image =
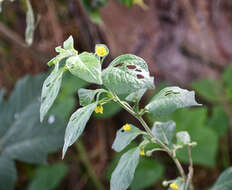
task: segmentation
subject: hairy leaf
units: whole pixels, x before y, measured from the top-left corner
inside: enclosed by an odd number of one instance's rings
[[[127,101],[134,102],[139,102],[140,100],[147,90],[148,89],[141,89],[135,92],[133,92],[130,94],[125,98]]]
[[[231,190],[232,188],[232,167],[228,168],[219,176],[219,177],[214,185],[210,190]]]
[[[56,98],[59,92],[61,86],[62,78],[64,71],[64,69],[62,68],[58,68],[58,65],[56,65],[54,69],[44,82],[42,89],[41,99],[40,116],[40,121],[42,122],[49,109],[50,109]]]
[[[60,53],[57,56],[52,59],[47,63],[49,65],[47,66],[52,66],[54,64],[59,64],[62,60],[67,58],[78,54],[78,50],[77,52],[74,48],[74,41],[72,36],[71,36],[66,40],[65,40],[63,44],[64,48],[63,48],[60,46],[56,47],[55,49],[57,53]]]
[[[81,53],[81,54],[69,57],[66,61],[66,65],[70,72],[74,75],[86,81],[91,83],[102,84],[101,73],[101,66],[100,62],[94,55],[94,54],[86,52]]]
[[[3,190],[13,190],[14,188],[14,184],[16,181],[17,177],[17,173],[14,162],[12,160],[5,157],[0,156],[0,189]]]
[[[130,189],[135,190],[141,190],[153,185],[162,177],[164,173],[164,169],[162,165],[157,161],[153,159],[151,159],[147,157],[140,157],[139,163],[135,171],[134,178],[131,184]],[[114,155],[113,159],[106,172],[106,176],[107,180],[110,180],[110,178],[120,159],[121,154],[122,155],[130,149],[136,146],[136,144],[132,142],[129,146],[128,146],[122,151]]]
[[[135,170],[139,162],[140,155],[139,154],[140,150],[137,146],[137,148],[134,148],[123,154],[119,161],[119,162],[116,168],[112,174],[110,184],[110,189],[113,190],[125,190],[128,188],[132,181],[134,177]]]
[[[65,42],[64,40],[63,46],[65,50],[73,50],[74,48],[74,41],[72,36],[70,36]]]
[[[186,131],[180,131],[182,132],[178,132],[176,135],[177,140],[177,144],[182,145],[186,145],[190,143],[191,141],[191,139],[189,133]]]
[[[154,184],[163,176],[164,172],[164,167],[157,161],[156,160],[142,157],[140,160],[135,172],[134,178],[131,184],[131,189],[134,190],[142,190]]]
[[[154,122],[152,130],[152,132],[156,138],[163,142],[164,143],[168,145],[170,145],[176,129],[176,125],[174,121],[170,121],[166,122]]]
[[[185,107],[194,106],[199,106],[202,104],[198,104],[195,99],[195,95],[193,91],[189,91],[178,87],[167,87],[162,90],[157,94],[154,96],[150,102],[145,108],[146,109],[153,114],[158,117],[161,117],[169,114],[176,110],[176,109]]]
[[[80,108],[75,112],[71,116],[65,132],[65,138],[64,142],[62,158],[64,158],[66,152],[69,146],[71,146],[79,137],[82,134],[85,127],[92,113],[96,107],[97,105],[97,103],[95,102],[84,107]]]
[[[130,144],[132,140],[133,140],[139,135],[143,133],[143,131],[142,131],[133,125],[131,124],[129,124],[131,129],[129,131],[125,131],[124,132],[123,127],[117,131],[116,137],[113,143],[112,147],[115,151],[119,152],[123,150],[126,146]]]
[[[78,93],[80,105],[85,106],[93,102],[94,100],[95,95],[98,93],[104,92],[106,90],[102,89],[98,89],[94,90],[84,89],[82,88],[78,90]]]
[[[141,58],[134,55],[129,54],[125,54],[118,57],[112,61],[108,67],[104,70],[103,71],[102,75],[103,83],[108,89],[117,94],[127,94],[146,88],[154,88],[153,80],[154,81],[153,77],[150,76],[146,62]]]

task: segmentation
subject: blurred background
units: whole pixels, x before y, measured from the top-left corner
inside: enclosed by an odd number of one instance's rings
[[[13,189],[22,190],[104,190],[109,189],[109,181],[111,173],[120,157],[121,153],[114,153],[111,147],[117,131],[124,123],[132,123],[139,127],[139,123],[115,103],[105,104],[103,115],[93,115],[88,123],[85,131],[80,140],[69,149],[63,161],[61,157],[61,148],[63,144],[64,132],[69,116],[79,107],[77,93],[78,88],[92,88],[96,87],[66,73],[62,85],[60,94],[44,124],[39,124],[39,108],[35,102],[40,96],[43,81],[50,70],[46,63],[56,55],[54,48],[61,45],[71,34],[75,40],[75,47],[79,52],[86,51],[94,51],[95,43],[104,43],[110,48],[110,54],[104,62],[103,67],[107,66],[109,62],[119,55],[127,53],[135,54],[143,58],[148,64],[150,72],[155,78],[156,90],[147,92],[140,105],[142,108],[157,92],[161,87],[172,85],[196,91],[198,102],[204,104],[203,108],[183,109],[177,111],[168,118],[177,122],[177,130],[188,130],[193,140],[198,142],[198,146],[193,149],[193,158],[195,169],[193,184],[197,190],[205,190],[210,188],[223,170],[232,165],[232,66],[230,62],[232,58],[232,0],[143,0],[87,0],[14,0],[0,0],[3,10],[0,14],[0,190],[9,190]],[[163,153],[156,153],[150,158],[143,158],[136,169],[135,178],[130,188],[132,190],[162,190],[162,180],[175,178],[178,174],[175,166],[167,155]],[[187,172],[187,157],[181,151],[179,157]],[[148,115],[144,117],[151,127],[155,119]],[[5,151],[7,156],[1,155]]]

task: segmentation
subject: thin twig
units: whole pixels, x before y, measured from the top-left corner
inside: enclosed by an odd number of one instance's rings
[[[164,148],[171,158],[172,158],[176,165],[180,174],[185,182],[186,178],[186,176],[182,166],[181,165],[179,161],[170,149],[161,141],[154,136],[151,130],[141,116],[136,113],[132,110],[125,104],[115,95],[114,95],[116,102],[117,102],[126,110],[130,113],[137,119],[138,119],[148,134],[151,138],[151,140],[155,143],[159,144],[162,148]]]
[[[191,148],[189,144],[188,147],[187,145],[188,151],[189,163],[190,163],[189,167],[189,171],[187,179],[184,190],[188,190],[188,188],[191,183],[193,175],[194,169],[193,168],[193,164],[191,152]]]

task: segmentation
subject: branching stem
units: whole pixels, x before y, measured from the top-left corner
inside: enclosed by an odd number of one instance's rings
[[[141,116],[133,111],[128,105],[123,102],[115,95],[114,94],[114,98],[117,103],[118,103],[127,111],[137,119],[139,120],[141,124],[144,128],[148,134],[151,138],[151,140],[155,143],[159,144],[168,154],[173,160],[177,167],[180,174],[184,181],[186,181],[186,176],[182,166],[179,161],[176,157],[172,150],[161,141],[154,136],[151,130],[144,120],[143,120],[142,116]]]

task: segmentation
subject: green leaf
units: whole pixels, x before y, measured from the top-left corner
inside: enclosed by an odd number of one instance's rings
[[[61,89],[57,98],[48,114],[50,113],[51,114],[59,117],[60,119],[65,120],[65,121],[69,119],[70,115],[75,108],[76,100],[76,96],[75,96],[78,89],[85,87],[89,84],[88,83],[82,80],[77,77],[73,76],[70,72],[67,72],[64,76],[62,84]]]
[[[148,89],[141,89],[135,92],[133,92],[126,97],[125,100],[129,101],[130,102],[139,102],[140,101],[142,97],[145,93],[147,90]]]
[[[71,146],[79,137],[82,134],[85,127],[92,113],[96,107],[97,105],[97,103],[95,102],[84,107],[80,108],[75,112],[71,116],[65,132],[65,138],[64,142],[62,158],[64,158],[66,152],[69,146]]]
[[[50,124],[46,121],[42,125],[39,120],[39,108],[40,104],[39,99],[39,93],[38,89],[42,86],[42,82],[44,79],[44,75],[41,76],[31,77],[28,76],[18,81],[9,99],[5,102],[5,106],[1,107],[0,114],[0,120],[1,124],[0,129],[0,139],[1,155],[6,157],[9,159],[14,159],[31,163],[45,163],[47,153],[53,152],[63,145],[63,138],[64,132],[63,123],[56,119],[55,119],[54,123]]]
[[[63,46],[65,50],[73,50],[74,48],[74,41],[72,36],[70,36],[65,42],[64,40]]]
[[[217,136],[219,137],[224,136],[227,131],[229,127],[229,119],[227,115],[223,109],[222,107],[218,106],[214,106],[213,109],[211,117],[209,118],[207,122],[207,126],[215,131],[215,134],[219,135]]]
[[[59,92],[62,80],[63,72],[64,74],[64,69],[62,68],[58,68],[57,64],[54,69],[44,82],[42,89],[41,99],[40,116],[40,121],[42,122],[49,109],[50,109],[56,98]]]
[[[26,22],[27,26],[26,28],[25,37],[27,45],[29,45],[30,46],[33,42],[34,36],[35,24],[35,20],[33,10],[31,5],[30,0],[26,0],[27,8]]]
[[[12,160],[5,157],[0,156],[0,189],[3,190],[13,190],[14,188],[14,184],[16,181],[17,177],[17,173],[15,165],[13,161]]]
[[[78,51],[74,49],[74,41],[72,36],[70,36],[63,44],[64,48],[63,48],[60,46],[56,47],[55,49],[57,53],[60,53],[57,56],[52,59],[47,63],[49,67],[53,65],[54,64],[58,65],[61,61],[68,58],[69,57],[74,56],[78,54]]]
[[[68,169],[66,165],[63,163],[56,163],[56,164],[45,166],[41,166],[35,170],[35,176],[31,182],[30,182],[28,190],[52,190],[56,188],[62,180],[66,174]]]
[[[192,86],[195,91],[203,98],[211,102],[218,102],[219,100],[219,98],[218,93],[219,95],[222,88],[222,87],[219,81],[215,81],[210,79],[201,79],[203,80],[196,81],[192,83]]]
[[[133,125],[131,124],[129,124],[131,128],[129,131],[125,131],[124,132],[123,127],[118,130],[116,136],[116,137],[113,143],[112,148],[113,149],[118,152],[122,151],[125,147],[131,143],[131,141],[133,141],[138,135],[143,134],[143,131],[142,131]]]
[[[94,100],[95,95],[106,91],[103,89],[95,89],[97,90],[84,89],[82,88],[78,90],[78,93],[80,105],[85,106],[93,102]]]
[[[140,154],[139,155],[140,150],[138,147],[136,148],[134,148],[123,154],[119,161],[119,162],[116,168],[112,174],[110,184],[110,189],[113,190],[125,190],[128,188],[132,181],[134,177],[135,170],[139,162]]]
[[[134,55],[129,54],[125,54],[118,57],[112,61],[108,67],[104,70],[103,71],[102,75],[103,83],[107,88],[108,89],[117,94],[127,94],[146,88],[150,89],[154,88],[154,81],[153,83],[154,78],[150,76],[146,62],[141,58]]]
[[[94,54],[86,52],[81,53],[81,54],[69,57],[66,61],[66,65],[70,72],[74,75],[86,81],[91,83],[102,84],[101,73],[101,65],[99,61],[94,55]]]
[[[210,190],[231,190],[232,188],[232,167],[228,168],[219,176],[219,177],[214,185]]]
[[[170,121],[166,122],[154,122],[152,130],[152,132],[156,138],[163,142],[164,143],[168,145],[170,145],[176,129],[176,125],[174,121]]]
[[[192,153],[193,163],[203,165],[208,167],[212,167],[215,165],[218,148],[218,137],[214,130],[206,126],[207,116],[208,114],[206,108],[197,108],[193,109],[186,109],[178,110],[171,115],[169,119],[175,120],[177,129],[175,130],[180,131],[188,131],[191,137],[191,140],[197,142],[197,146],[192,148]],[[188,154],[186,148],[182,149],[177,150],[177,155],[180,160],[185,163],[188,164],[189,161],[187,156],[186,155]]]
[[[225,70],[222,76],[223,80],[227,87],[231,86],[232,80],[232,65],[230,64]]]
[[[178,145],[186,145],[190,143],[191,141],[191,139],[189,133],[186,131],[182,131],[180,132],[179,132],[176,134],[177,142]]]
[[[180,108],[192,106],[199,106],[202,104],[198,104],[195,99],[195,95],[193,91],[189,91],[178,87],[167,87],[162,90],[157,94],[154,96],[150,102],[145,108],[146,109],[153,114],[158,117],[162,117],[167,115],[171,113],[177,109]]]
[[[142,190],[151,186],[157,182],[164,174],[164,168],[158,161],[147,158],[142,157],[140,160],[135,172],[134,178],[131,184],[131,190]]]
[[[135,171],[134,178],[131,184],[130,189],[134,190],[143,189],[144,189],[154,184],[163,176],[164,172],[164,167],[157,161],[156,160],[145,157],[140,157],[139,163]],[[110,180],[110,178],[114,169],[115,169],[120,159],[121,154],[122,155],[130,149],[135,147],[137,145],[136,144],[132,142],[131,144],[127,146],[124,150],[120,152],[115,154],[111,163],[107,169],[106,174],[107,181],[108,180]]]

